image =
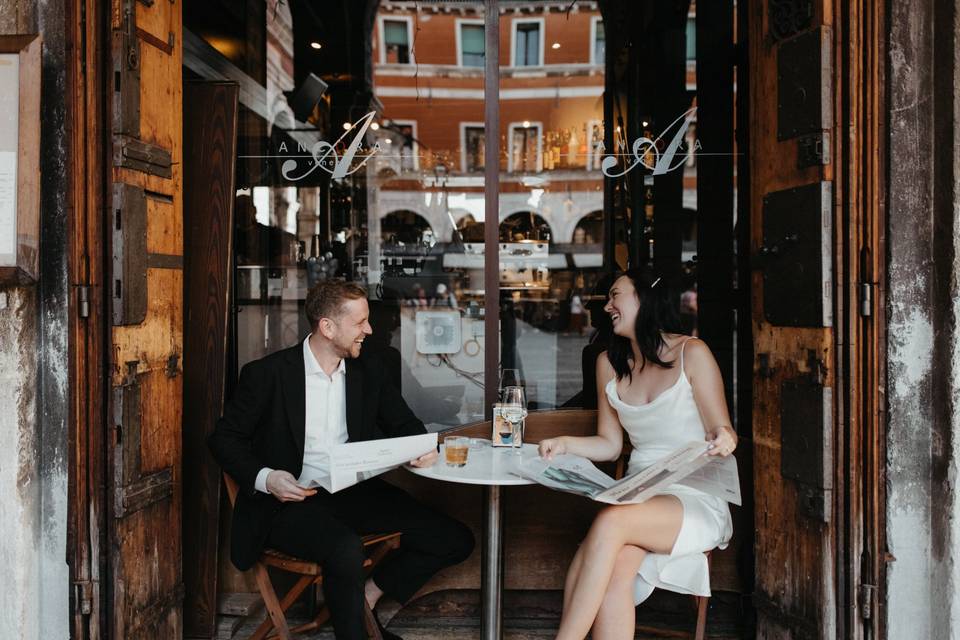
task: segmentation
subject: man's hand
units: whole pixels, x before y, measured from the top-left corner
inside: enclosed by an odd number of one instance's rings
[[[414,467],[426,468],[431,466],[438,460],[438,452],[434,449],[409,462]]]
[[[316,489],[306,489],[298,485],[295,478],[289,472],[282,470],[273,470],[267,475],[266,482],[266,487],[270,494],[283,502],[294,501],[300,502],[306,498],[316,494]]]

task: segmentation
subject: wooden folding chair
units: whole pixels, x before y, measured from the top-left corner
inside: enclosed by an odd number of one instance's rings
[[[252,567],[260,593],[268,612],[267,616],[249,639],[256,640],[277,636],[283,640],[291,640],[291,634],[317,629],[330,618],[330,611],[326,606],[322,607],[314,619],[290,629],[286,620],[286,611],[310,585],[322,585],[322,566],[318,563],[297,558],[272,549],[265,549],[260,558]],[[363,566],[368,574],[390,551],[399,547],[400,532],[363,536],[362,542],[368,555]],[[280,600],[276,594],[267,571],[268,566],[298,575],[299,579]],[[382,640],[372,612],[364,602],[366,628],[371,640]],[[233,478],[224,472],[224,479],[231,507],[235,504],[238,486]]]

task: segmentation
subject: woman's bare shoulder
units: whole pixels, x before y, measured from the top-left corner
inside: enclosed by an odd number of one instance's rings
[[[708,345],[702,340],[695,338],[689,338],[683,346],[684,362],[684,366],[685,370],[690,378],[700,372],[713,371],[717,366],[715,359]]]
[[[598,354],[597,359],[597,371],[608,371],[613,372],[613,367],[608,356],[608,351],[604,350]]]

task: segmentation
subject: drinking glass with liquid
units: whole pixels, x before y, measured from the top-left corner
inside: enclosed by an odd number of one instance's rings
[[[523,422],[527,415],[526,402],[523,387],[519,386],[509,386],[504,388],[500,410],[502,416],[507,424],[509,424],[511,432],[509,443],[514,447],[518,448],[522,446],[522,436]],[[503,437],[501,435],[501,440],[505,442]]]
[[[444,440],[445,460],[446,466],[461,467],[465,466],[467,462],[470,444],[470,438],[462,437],[448,437]]]

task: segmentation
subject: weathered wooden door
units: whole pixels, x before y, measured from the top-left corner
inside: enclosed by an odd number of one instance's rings
[[[756,555],[755,597],[758,638],[835,638],[838,630],[838,537],[844,517],[835,476],[838,462],[836,311],[834,298],[837,185],[835,181],[838,133],[836,106],[834,15],[830,0],[759,0],[748,3],[750,115],[749,149],[754,353],[753,412]]]
[[[114,638],[179,638],[182,634],[181,517],[181,456],[183,251],[181,158],[182,132],[181,6],[178,0],[113,0],[111,22],[112,101],[111,124],[112,162],[112,193],[108,194],[112,259],[110,273],[111,340],[109,359],[112,391],[107,419],[113,433],[107,444],[109,563],[107,586],[108,636]]]

